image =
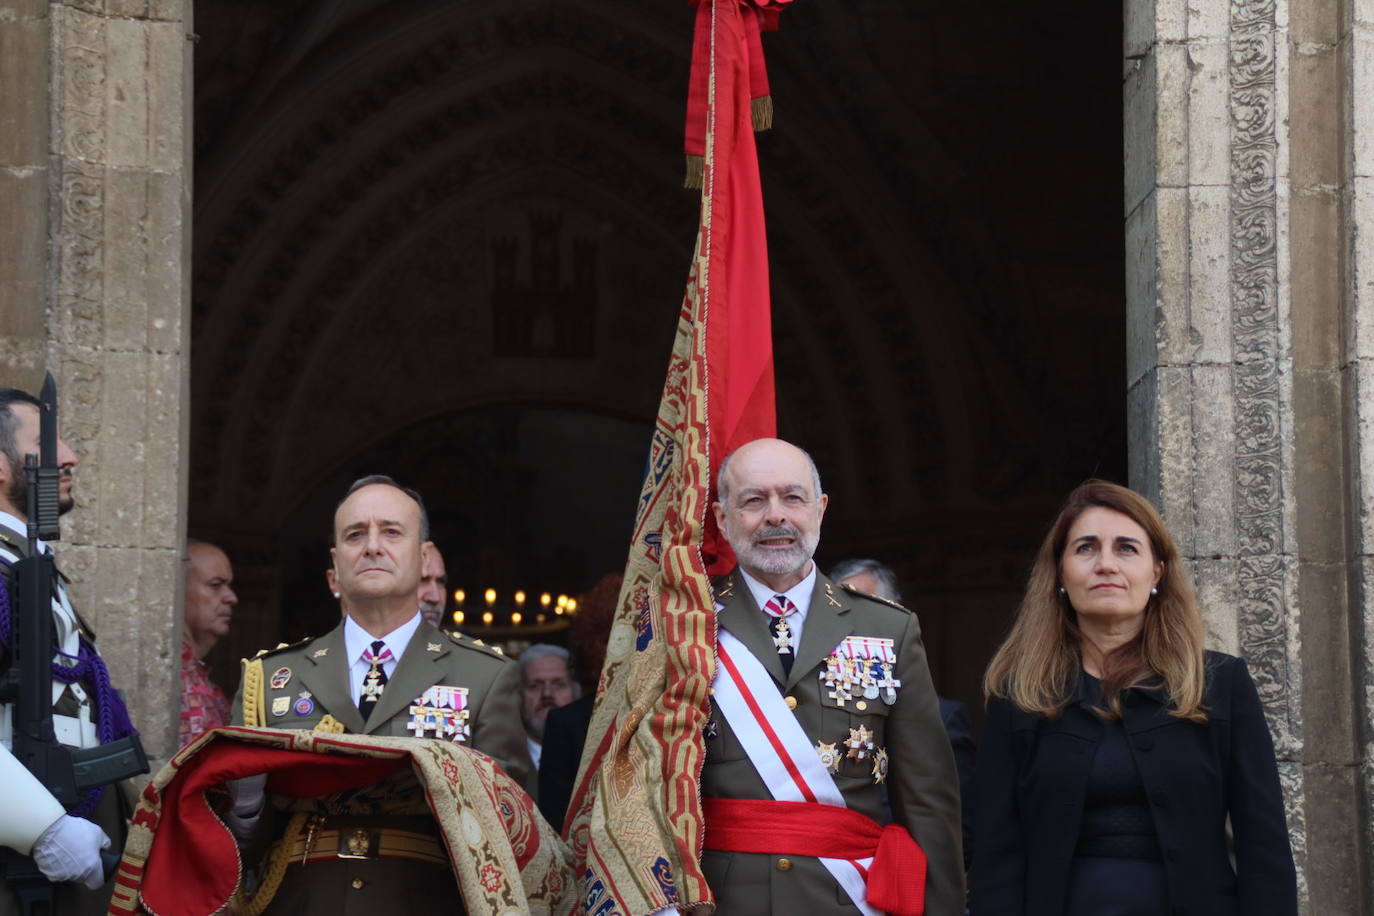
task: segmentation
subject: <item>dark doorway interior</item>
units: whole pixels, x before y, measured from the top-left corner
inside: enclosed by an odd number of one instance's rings
[[[384,469],[425,492],[456,581],[468,576],[503,587],[582,589],[620,558],[668,352],[695,229],[695,199],[681,187],[681,129],[693,10],[677,0],[503,0],[426,4],[373,0],[199,0],[197,10],[191,531],[228,548],[242,584],[240,622],[215,659],[227,684],[238,654],[328,625],[332,609],[322,582],[329,508],[352,474]],[[790,6],[778,34],[765,36],[777,125],[758,139],[770,225],[780,430],[816,455],[832,499],[820,555],[823,566],[849,555],[873,555],[897,566],[925,628],[938,685],[945,694],[976,701],[981,670],[1014,608],[1028,560],[1063,493],[1084,476],[1125,477],[1120,4],[949,4],[923,0],[803,1]]]

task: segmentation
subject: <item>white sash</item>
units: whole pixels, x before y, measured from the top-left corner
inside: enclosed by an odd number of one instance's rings
[[[839,807],[847,806],[829,771],[823,766],[815,748],[760,661],[734,636],[722,627],[718,631],[718,662],[712,697],[776,801],[818,802]],[[866,902],[866,876],[872,857],[855,861],[831,858],[818,858],[865,916],[882,916]]]

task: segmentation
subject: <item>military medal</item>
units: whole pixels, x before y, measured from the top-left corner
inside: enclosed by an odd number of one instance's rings
[[[380,698],[386,685],[380,684],[380,670],[375,664],[367,673],[361,689],[361,696],[364,701],[377,702]]]
[[[315,704],[309,691],[302,691],[295,702],[293,708],[296,715],[300,717],[305,717],[310,715],[315,709]]]
[[[829,743],[818,741],[816,747],[817,752],[821,763],[826,770],[832,773],[837,773],[842,759],[834,743]]]
[[[277,717],[283,716],[289,711],[291,704],[291,698],[287,696],[281,696],[273,698],[271,710],[273,715]]]
[[[272,675],[269,682],[272,689],[277,690],[283,689],[289,682],[293,673],[290,668],[283,666],[276,670]]]
[[[876,785],[884,783],[888,772],[888,755],[885,748],[878,748],[874,754],[872,774]]]
[[[873,732],[861,724],[856,728],[851,728],[849,738],[845,743],[847,750],[847,758],[856,761],[862,761],[874,751]]]
[[[779,655],[791,654],[793,647],[790,630],[786,618],[779,618],[776,625],[776,634],[773,640]]]
[[[469,712],[467,708],[468,688],[444,685],[436,685],[429,688],[412,702],[408,710],[411,718],[406,727],[418,738],[429,737],[461,742],[470,737]]]

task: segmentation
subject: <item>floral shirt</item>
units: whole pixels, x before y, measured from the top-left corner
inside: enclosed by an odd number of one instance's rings
[[[229,723],[230,713],[230,704],[223,691],[210,680],[208,669],[204,662],[195,658],[190,646],[183,645],[181,672],[182,686],[179,741],[182,746],[208,729]]]

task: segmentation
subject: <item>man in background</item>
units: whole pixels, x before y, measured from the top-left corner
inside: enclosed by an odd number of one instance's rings
[[[522,716],[527,735],[528,749],[536,771],[539,769],[547,716],[551,710],[566,706],[581,696],[582,687],[574,678],[574,668],[571,653],[565,648],[547,644],[534,644],[524,651],[518,659],[522,691]]]
[[[183,746],[206,730],[229,723],[229,701],[221,688],[212,681],[204,658],[217,642],[228,634],[233,612],[238,600],[232,588],[233,570],[228,556],[215,545],[195,539],[188,541],[184,610],[183,645],[181,665],[181,700],[179,742]]]
[[[966,704],[938,695],[941,717],[953,750],[960,784],[964,862],[967,869],[971,861],[973,837],[973,779],[976,755],[976,748]],[[896,574],[892,568],[872,559],[852,559],[840,562],[831,569],[830,578],[839,585],[900,604],[902,599]]]
[[[444,629],[446,621],[447,593],[447,575],[444,560],[432,540],[429,544],[430,549],[425,558],[419,587],[417,593],[420,611],[426,624],[437,629]]]

